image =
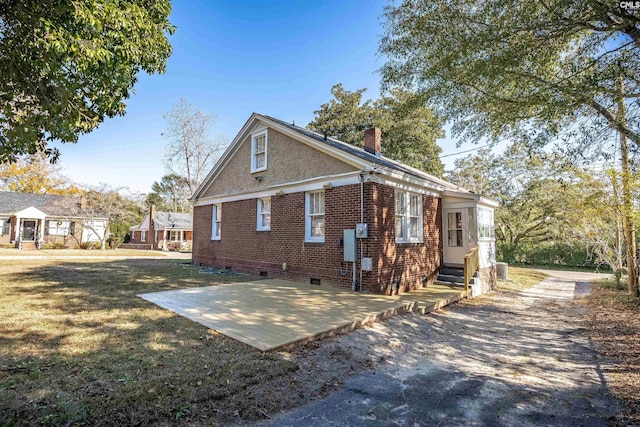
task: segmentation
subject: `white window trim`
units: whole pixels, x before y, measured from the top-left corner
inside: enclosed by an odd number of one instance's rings
[[[264,213],[268,213],[271,217],[271,197],[264,197],[266,198],[261,198],[257,199],[257,207],[256,230],[259,231],[270,231],[270,225],[267,227],[260,227],[262,214],[263,214],[262,209],[264,205],[265,201],[269,200],[269,205],[270,207],[268,212],[264,212]]]
[[[251,173],[261,172],[266,170],[268,165],[268,129],[263,130],[255,133],[251,135]],[[265,159],[264,166],[256,169],[256,156],[255,145],[254,143],[256,138],[264,135],[265,139],[264,153]]]
[[[489,208],[482,207],[478,207],[476,211],[476,224],[478,239],[478,241],[495,241],[495,211]],[[489,216],[490,222],[480,222],[480,210],[484,210]],[[489,226],[489,236],[480,236],[481,232],[480,231],[483,225]]]
[[[141,230],[141,234],[140,241],[142,242],[146,242],[146,236],[147,232],[143,230]]]
[[[325,243],[325,236],[319,237],[311,236],[311,227],[310,204],[310,195],[318,193],[325,193],[323,189],[319,191],[311,191],[305,193],[305,242],[314,243]],[[325,220],[325,235],[326,233],[326,197],[325,200],[325,210],[322,214]]]
[[[222,204],[213,204],[212,207],[212,218],[211,222],[212,226],[211,231],[211,240],[221,240],[221,232],[222,210]]]
[[[72,221],[66,220],[47,220],[46,228],[49,236],[62,236],[62,237],[71,235]],[[50,232],[55,229],[55,233]],[[54,226],[52,227],[51,223],[54,223]],[[60,225],[56,224],[59,222],[61,223]],[[64,226],[66,222],[66,228]]]
[[[402,214],[402,220],[404,223],[404,227],[408,236],[410,232],[411,204],[410,206],[412,196],[417,196],[419,201],[419,217],[418,237],[398,238],[396,235],[395,242],[398,243],[424,243],[424,216],[422,194],[400,190],[396,190],[394,197],[394,210],[395,208],[395,201],[398,197],[398,194],[405,194],[405,211],[403,216]],[[395,215],[394,217],[394,228],[395,226]]]

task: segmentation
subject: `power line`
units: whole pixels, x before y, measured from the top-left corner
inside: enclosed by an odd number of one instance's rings
[[[485,147],[489,146],[489,144],[487,144],[482,146],[476,147],[471,149],[449,154],[439,156],[439,158],[443,158],[453,156],[470,152],[478,150]]]

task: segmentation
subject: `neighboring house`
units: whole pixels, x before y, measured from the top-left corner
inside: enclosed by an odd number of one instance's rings
[[[78,247],[83,243],[101,241],[96,233],[103,235],[108,225],[108,218],[83,211],[83,200],[82,196],[64,196],[45,194],[38,194],[11,192],[0,192],[0,245],[7,246],[14,246],[21,249],[38,249],[47,244],[58,244],[69,248]]]
[[[192,213],[161,212],[155,212],[155,205],[151,207],[140,224],[130,228],[130,245],[147,245],[154,249],[171,250],[178,250],[191,247],[193,230],[192,221]],[[149,218],[153,218],[152,222]]]
[[[479,264],[480,272],[473,292],[485,291],[495,285],[495,244],[493,214],[498,203],[416,169],[381,156],[381,131],[371,128],[364,133],[365,149],[359,148],[270,117],[254,113],[249,119],[193,196],[194,210],[193,263],[233,269],[268,277],[280,277],[316,284],[329,284],[352,288],[359,283],[361,289],[375,293],[390,294],[409,291],[433,283],[444,267],[463,267],[465,255]]]

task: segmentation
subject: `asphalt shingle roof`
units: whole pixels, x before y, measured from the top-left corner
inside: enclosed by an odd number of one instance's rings
[[[191,230],[193,228],[192,213],[160,212],[155,212],[155,222],[162,227],[169,228],[174,228],[187,229]]]
[[[0,192],[0,214],[11,215],[22,210],[30,207],[34,207],[49,216],[59,216],[63,217],[78,216],[80,205],[80,197],[65,196],[46,194],[39,194],[12,192]]]
[[[432,182],[436,186],[442,187],[447,190],[470,193],[470,191],[457,186],[456,185],[404,164],[382,156],[379,157],[366,151],[363,149],[329,137],[325,139],[324,135],[319,134],[308,129],[300,127],[263,114],[264,117],[301,134],[362,159],[368,161],[386,168],[392,169],[418,178]]]

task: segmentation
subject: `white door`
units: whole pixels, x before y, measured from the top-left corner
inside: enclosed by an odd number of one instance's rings
[[[444,263],[448,265],[464,265],[464,257],[467,252],[468,242],[468,226],[467,209],[449,209],[444,211]]]

